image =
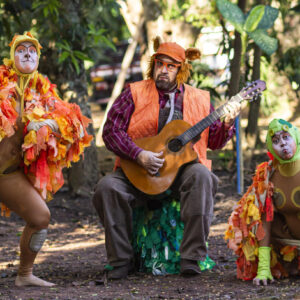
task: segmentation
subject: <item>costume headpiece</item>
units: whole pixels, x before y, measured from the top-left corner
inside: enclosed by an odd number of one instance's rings
[[[4,59],[4,64],[8,66],[12,66],[18,75],[22,75],[23,74],[19,72],[15,66],[14,55],[15,57],[15,50],[18,45],[23,42],[32,42],[36,48],[38,56],[39,58],[40,56],[40,50],[42,47],[37,39],[33,37],[33,35],[29,32],[24,32],[24,34],[23,35],[15,34],[15,35],[9,45],[11,47],[10,50],[10,59]]]
[[[154,62],[154,58],[159,55],[164,55],[168,56],[181,64],[180,70],[178,72],[176,79],[178,87],[183,83],[187,81],[187,80],[190,75],[190,71],[192,67],[188,62],[189,59],[191,61],[200,58],[201,54],[199,50],[195,48],[191,48],[185,49],[176,43],[172,42],[167,42],[163,43],[160,37],[157,36],[153,41],[153,48],[155,52],[152,56],[150,62],[147,73],[147,78],[153,78]]]
[[[271,153],[279,162],[281,164],[287,163],[298,160],[300,159],[300,132],[298,128],[294,126],[290,123],[289,122],[282,119],[273,119],[269,125],[266,139],[267,147],[268,149]],[[276,132],[280,132],[278,131],[285,131],[289,133],[291,135],[295,142],[297,147],[296,151],[294,155],[291,159],[287,160],[284,160],[281,158],[274,152],[272,144],[272,138]]]
[[[10,59],[4,58],[4,64],[9,67],[13,67],[12,68],[20,78],[19,82],[16,86],[17,92],[19,93],[21,100],[21,115],[23,114],[24,104],[24,92],[29,83],[30,79],[36,76],[37,72],[35,71],[29,74],[25,74],[19,71],[15,65],[15,52],[16,48],[20,43],[25,42],[31,42],[36,48],[38,57],[40,57],[40,50],[42,47],[37,39],[33,37],[33,35],[29,32],[24,32],[23,36],[16,33],[9,45],[11,47],[10,52]]]

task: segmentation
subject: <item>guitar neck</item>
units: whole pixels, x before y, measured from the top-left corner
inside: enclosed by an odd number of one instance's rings
[[[183,133],[179,136],[176,138],[181,141],[182,146],[186,144],[202,133],[202,132],[216,121],[226,114],[225,108],[228,102],[237,101],[241,102],[241,98],[237,95],[232,97],[229,101],[219,107],[214,111],[211,113],[206,117]]]

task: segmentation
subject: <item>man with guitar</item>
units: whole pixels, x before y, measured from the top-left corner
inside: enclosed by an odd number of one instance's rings
[[[205,260],[207,253],[206,243],[213,214],[214,195],[216,194],[218,179],[211,171],[211,162],[206,158],[207,146],[212,150],[222,148],[233,135],[235,131],[233,123],[240,110],[239,102],[230,103],[224,110],[224,121],[217,118],[210,124],[206,125],[199,131],[195,130],[199,121],[207,119],[214,110],[210,102],[209,92],[185,84],[190,74],[191,65],[187,61],[200,58],[199,50],[192,48],[186,50],[175,43],[164,43],[157,37],[154,41],[154,53],[151,58],[147,75],[148,79],[134,83],[117,98],[110,111],[103,132],[103,139],[108,149],[112,151],[118,156],[114,172],[104,177],[99,181],[93,198],[93,202],[105,230],[107,256],[109,263],[108,279],[117,279],[126,277],[133,268],[134,253],[131,245],[132,221],[132,207],[143,204],[150,198],[155,202],[168,189],[179,199],[181,206],[181,218],[184,223],[183,239],[180,248],[182,274],[197,274],[201,272],[197,261]],[[169,136],[162,141],[154,139],[164,132]],[[175,171],[171,171],[174,165]]]

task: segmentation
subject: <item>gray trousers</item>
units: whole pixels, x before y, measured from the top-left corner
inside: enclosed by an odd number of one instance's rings
[[[93,203],[105,229],[105,235],[107,256],[109,264],[113,266],[121,266],[128,263],[133,260],[134,256],[133,249],[131,245],[132,225],[132,208],[141,205],[145,205],[146,201],[149,201],[149,197],[135,188],[128,180],[121,169],[117,169],[116,171],[103,177],[98,183],[93,198]],[[175,193],[181,204],[181,218],[184,223],[184,230],[182,242],[180,248],[181,258],[195,260],[201,260],[205,259],[207,252],[206,244],[213,215],[214,194],[216,193],[218,180],[217,177],[204,166],[199,163],[184,165],[171,187],[172,192]],[[159,201],[154,199],[150,201]]]

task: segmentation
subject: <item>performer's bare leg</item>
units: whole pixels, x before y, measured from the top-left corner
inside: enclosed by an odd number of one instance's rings
[[[20,244],[21,255],[20,256],[20,264],[17,277],[15,283],[18,286],[25,286],[29,285],[40,286],[53,286],[54,284],[41,279],[33,275],[32,271],[34,261],[38,252],[42,246],[45,239],[46,239],[47,229],[50,219],[50,212],[45,202],[31,184],[22,172],[18,170],[18,172],[0,177],[0,187],[1,201],[9,208],[25,220],[26,224],[21,237]]]

